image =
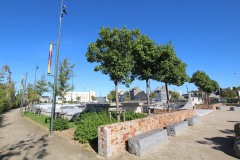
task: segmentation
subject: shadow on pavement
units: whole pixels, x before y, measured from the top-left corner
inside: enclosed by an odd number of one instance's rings
[[[90,145],[93,150],[97,153],[98,153],[98,138],[93,139],[95,140],[90,141],[89,145]]]
[[[9,125],[11,125],[11,123],[5,124],[4,122],[6,121],[6,117],[4,115],[0,115],[0,129],[5,127]]]
[[[229,122],[235,122],[233,123],[237,122],[236,123],[240,121],[226,121]]]
[[[35,140],[31,138],[27,140],[22,140],[11,146],[5,146],[0,153],[0,159],[13,159],[15,155],[16,156],[20,156],[23,157],[23,160],[38,159],[43,159],[48,155],[46,147],[48,146],[48,142],[46,138],[49,136],[45,135],[40,138],[36,140]],[[31,156],[29,156],[29,153],[31,153]],[[34,153],[31,152],[35,151],[34,152]]]
[[[212,145],[212,148],[223,152],[226,154],[235,158],[238,158],[235,155],[233,148],[234,142],[235,137],[233,136],[226,136],[224,137],[219,137],[203,138],[206,140],[200,141],[196,141],[199,143],[205,145]],[[227,129],[225,130],[218,130],[221,132],[227,134],[231,134],[231,135],[235,132],[232,130]]]

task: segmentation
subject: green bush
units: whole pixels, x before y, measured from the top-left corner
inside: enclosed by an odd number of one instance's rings
[[[98,126],[103,125],[110,124],[116,122],[116,121],[113,117],[111,120],[107,112],[98,112],[100,113],[93,112],[89,112],[87,113],[82,114],[76,119],[75,123],[77,126],[77,127],[74,134],[74,139],[79,141],[81,143],[88,143],[95,140],[98,136]]]
[[[69,128],[68,123],[68,119],[58,118],[54,120],[53,130],[55,131],[64,130]]]
[[[146,115],[140,113],[136,113],[130,110],[128,110],[124,113],[125,115],[125,121],[130,121],[131,120],[138,119],[146,117]],[[112,116],[114,119],[117,119],[117,115],[115,111],[114,113],[113,111]],[[124,121],[123,114],[121,114],[121,121]]]
[[[132,111],[126,111],[125,114],[125,120],[128,121],[136,119],[138,119],[146,117],[146,115],[140,113],[136,113]],[[121,118],[123,117],[122,115]]]

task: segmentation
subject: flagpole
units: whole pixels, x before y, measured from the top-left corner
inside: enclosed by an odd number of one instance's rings
[[[58,61],[59,57],[60,43],[61,26],[62,19],[63,15],[63,0],[61,1],[60,16],[60,21],[58,31],[58,39],[57,44],[56,57],[55,64],[54,79],[54,83],[53,96],[52,109],[51,116],[50,131],[50,135],[54,134],[53,133],[53,120],[55,119],[55,115],[56,101],[56,100],[57,82],[58,84],[57,80],[58,74]]]

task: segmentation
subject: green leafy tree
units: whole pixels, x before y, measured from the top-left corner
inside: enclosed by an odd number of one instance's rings
[[[75,65],[69,63],[67,58],[66,57],[62,63],[60,63],[58,78],[58,82],[56,90],[56,97],[57,95],[60,96],[62,99],[62,105],[63,107],[63,102],[66,92],[73,90],[74,85],[73,87],[69,82],[69,81],[72,77],[74,74],[73,69]],[[49,82],[48,84],[50,88],[54,89],[54,84],[53,84]]]
[[[116,99],[116,94],[115,90],[111,90],[113,91],[109,91],[111,92],[107,95],[107,99],[113,102],[114,101],[115,103]]]
[[[229,88],[225,89],[222,89],[220,93],[221,93],[221,97],[226,98],[232,99],[237,97],[237,92],[233,90],[232,90]]]
[[[95,62],[98,64],[94,69],[96,71],[100,71],[104,74],[108,75],[115,85],[116,97],[118,97],[118,85],[119,83],[123,84],[127,86],[133,81],[131,74],[133,67],[133,59],[132,55],[134,41],[139,33],[139,30],[129,30],[125,27],[121,29],[113,28],[115,29],[105,28],[101,27],[99,33],[100,38],[97,39],[96,42],[89,44],[87,53],[86,54],[87,60],[92,63]],[[118,117],[118,121],[120,121],[120,114],[118,98],[116,98],[116,106]]]
[[[158,95],[154,92],[153,91],[150,95],[151,100],[152,99],[155,99],[157,96]]]
[[[28,106],[32,104],[33,102],[38,101],[39,98],[35,90],[35,86],[30,83],[29,83],[26,89],[27,102],[28,100],[28,103],[29,101]]]
[[[95,96],[91,96],[91,100],[94,101],[96,100],[96,97]]]
[[[6,65],[2,67],[0,71],[0,113],[4,112],[12,108],[14,108],[16,107],[16,103],[15,88],[15,82],[12,81],[12,73],[9,65]]]
[[[42,75],[41,77],[36,83],[34,87],[35,88],[35,92],[38,98],[37,99],[39,103],[40,101],[40,99],[43,94],[44,93],[49,91],[48,85],[45,75]],[[30,91],[30,95],[31,94],[34,92]],[[35,98],[35,94],[33,97]],[[30,87],[29,89],[31,90]],[[31,87],[33,87],[32,85]]]
[[[157,48],[157,56],[156,56],[154,65],[155,71],[154,78],[152,79],[165,83],[166,91],[167,93],[168,111],[170,107],[169,99],[168,86],[169,85],[167,84],[172,85],[180,86],[184,84],[185,82],[189,81],[189,78],[187,74],[186,73],[186,67],[187,65],[180,60],[176,55],[174,48],[171,43],[167,43],[166,45],[159,45]]]
[[[210,93],[219,89],[219,86],[217,82],[211,79],[210,78],[205,72],[201,71],[197,71],[192,75],[191,82],[193,83],[198,87],[199,87],[200,90],[207,93]],[[207,103],[208,105],[208,101],[207,99]],[[207,94],[206,95],[207,97]]]
[[[169,91],[170,95],[171,95],[171,99],[174,100],[178,100],[180,96],[178,92],[173,91]]]
[[[76,98],[78,102],[82,99],[80,98],[82,97],[78,96]]]
[[[59,74],[59,78],[58,82],[59,82],[58,88],[58,92],[57,92],[62,98],[62,107],[63,105],[63,100],[65,96],[66,92],[70,91],[71,89],[72,91],[72,85],[69,85],[71,84],[67,82],[72,78],[73,73],[74,74],[73,70],[74,66],[74,64],[72,65],[69,63],[67,58],[66,57],[62,63],[60,63]]]
[[[139,35],[135,42],[133,55],[134,59],[134,65],[133,72],[133,76],[140,80],[145,80],[146,82],[146,91],[147,97],[148,111],[148,115],[150,115],[150,109],[149,90],[149,79],[152,79],[153,75],[154,65],[153,65],[155,60],[156,54],[156,46],[154,42],[148,37],[144,35]]]
[[[126,102],[130,101],[130,97],[128,92],[124,94],[124,101]]]

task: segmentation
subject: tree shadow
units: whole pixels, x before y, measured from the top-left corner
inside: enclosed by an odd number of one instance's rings
[[[235,123],[240,122],[240,121],[228,121],[226,122],[230,122]]]
[[[46,148],[48,145],[47,136],[49,135],[45,135],[35,140],[31,138],[27,140],[22,140],[13,145],[9,147],[7,146],[3,147],[3,150],[0,155],[0,159],[8,159],[13,158],[14,160],[14,156],[22,156],[24,160],[33,159],[43,159],[50,153],[48,153]],[[33,155],[29,156],[30,152],[33,151],[33,148],[35,152]]]
[[[0,115],[0,129],[2,127],[4,119],[4,116],[2,115]]]
[[[4,122],[6,121],[6,117],[4,115],[0,115],[0,128],[3,128],[7,126],[12,124],[13,123],[9,123],[5,124]]]
[[[233,136],[228,136],[224,137],[219,137],[203,138],[206,140],[200,141],[195,141],[198,143],[205,145],[215,145],[210,148],[212,148],[223,152],[228,155],[232,157],[237,158],[235,154],[233,149],[234,143],[234,141],[235,137]],[[227,134],[231,134],[231,135],[235,132],[232,130],[227,129],[225,130],[218,130],[221,132]]]
[[[224,129],[226,130],[220,130],[220,132],[227,134],[234,134],[234,130],[228,129]]]

